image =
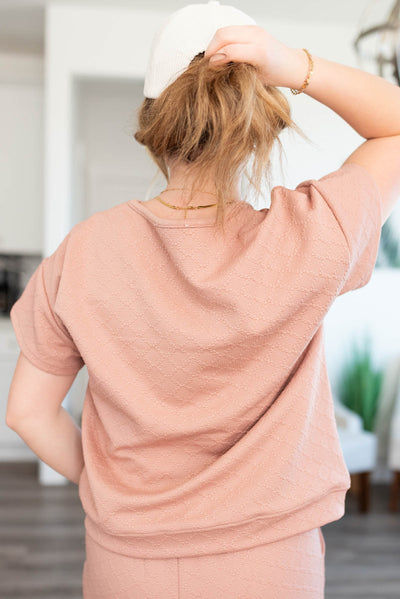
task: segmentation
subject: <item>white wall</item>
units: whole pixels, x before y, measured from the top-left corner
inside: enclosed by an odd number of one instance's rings
[[[4,253],[13,253],[40,254],[43,234],[42,225],[43,183],[43,60],[32,54],[0,53],[0,122],[2,157],[0,161],[0,251]]]
[[[136,117],[135,110],[142,100],[143,81],[124,81],[87,79],[79,81],[76,123],[76,143],[79,148],[80,210],[82,218],[96,211],[105,210],[111,206],[128,200],[132,198],[145,199],[149,184],[155,173],[156,169],[145,148],[136,142],[133,137]]]

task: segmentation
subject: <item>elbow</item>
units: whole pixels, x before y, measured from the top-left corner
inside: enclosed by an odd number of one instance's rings
[[[5,420],[7,427],[13,430],[19,434],[26,430],[30,430],[34,426],[41,425],[50,421],[53,421],[54,415],[53,411],[44,412],[43,410],[41,414],[33,414],[29,412],[23,413],[21,411],[18,413],[10,411],[6,413],[6,418]]]
[[[13,415],[7,412],[5,423],[6,421],[6,426],[11,429],[14,430],[16,429],[16,424],[18,419]]]
[[[7,427],[17,432],[20,430],[23,423],[26,419],[26,417],[21,415],[22,414],[8,413],[7,411],[6,416],[6,420],[5,420]]]

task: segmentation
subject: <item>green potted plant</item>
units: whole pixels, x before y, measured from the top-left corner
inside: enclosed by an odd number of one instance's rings
[[[343,404],[356,413],[362,418],[364,430],[370,431],[374,431],[374,423],[378,405],[378,399],[382,383],[383,375],[383,370],[375,369],[372,363],[371,340],[368,336],[359,348],[354,341],[349,357],[345,361],[343,369],[338,382],[338,390],[339,398]]]

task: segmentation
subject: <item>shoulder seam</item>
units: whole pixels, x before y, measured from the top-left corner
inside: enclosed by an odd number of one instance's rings
[[[327,200],[323,193],[320,190],[316,184],[316,181],[309,182],[317,191],[323,199],[325,203],[326,204],[333,215],[345,239],[348,251],[349,258],[349,262],[350,264],[351,256],[351,249],[349,241],[345,232],[338,218],[330,204]]]

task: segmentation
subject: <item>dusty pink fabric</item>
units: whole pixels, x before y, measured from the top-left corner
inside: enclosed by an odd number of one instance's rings
[[[21,351],[40,369],[57,374],[75,373],[86,363],[89,376],[82,417],[82,436],[85,464],[78,486],[88,532],[104,547],[125,555],[141,557],[193,556],[245,549],[298,534],[341,518],[350,479],[339,444],[325,359],[323,318],[338,295],[365,285],[371,277],[377,255],[381,230],[381,201],[375,181],[364,167],[350,163],[318,180],[305,180],[293,190],[280,186],[272,188],[270,209],[256,210],[246,202],[228,212],[225,237],[218,235],[210,217],[185,222],[156,217],[136,199],[93,215],[74,226],[52,255],[42,260],[10,314]]]
[[[83,599],[273,599],[325,599],[325,542],[320,527],[272,543],[268,543],[238,551],[189,557],[178,557],[158,559],[137,558],[118,554],[101,546],[86,533],[85,538],[86,559],[83,566],[82,577]]]

